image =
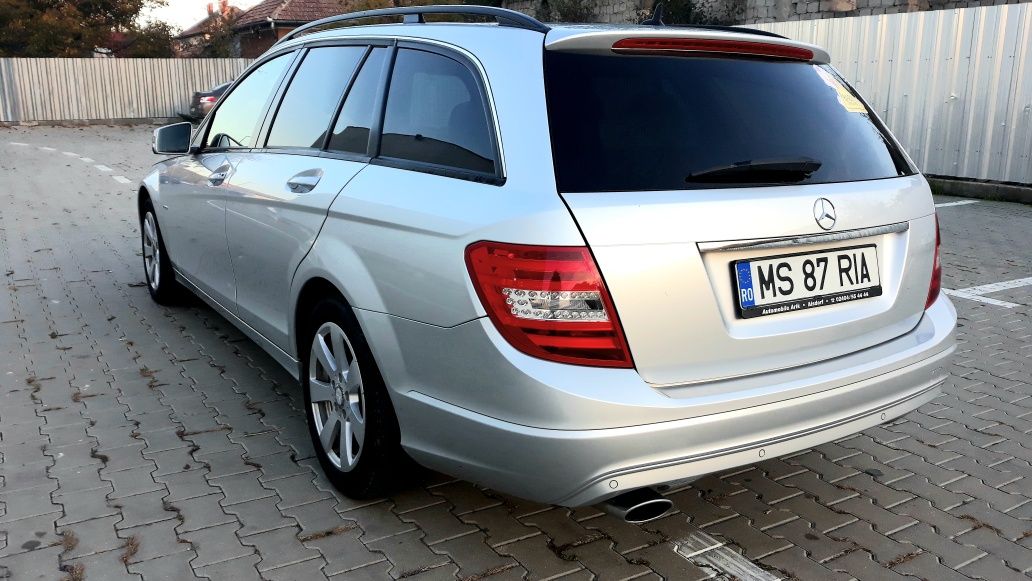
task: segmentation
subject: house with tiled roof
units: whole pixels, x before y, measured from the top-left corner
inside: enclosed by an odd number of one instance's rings
[[[174,39],[173,47],[177,57],[232,56],[213,49],[213,44],[219,41],[216,37],[227,32],[228,27],[232,26],[242,12],[239,8],[229,5],[228,0],[218,0],[217,4],[213,2],[208,4],[207,8],[208,12],[205,18],[181,32]],[[230,52],[236,52],[235,48]]]
[[[237,40],[241,57],[254,58],[262,54],[280,38],[298,26],[318,19],[347,12],[352,2],[348,0],[265,0],[240,14],[233,26],[234,35]]]

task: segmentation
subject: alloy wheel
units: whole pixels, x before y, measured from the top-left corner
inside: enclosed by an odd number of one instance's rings
[[[146,276],[151,289],[157,291],[160,283],[160,269],[161,253],[158,232],[155,218],[152,212],[148,211],[144,216],[143,225],[143,250]]]
[[[313,337],[309,360],[309,376],[308,387],[316,433],[322,448],[330,462],[339,469],[346,472],[355,467],[363,450],[366,432],[365,398],[361,372],[357,358],[351,344],[342,328],[334,323],[328,322],[321,325]]]

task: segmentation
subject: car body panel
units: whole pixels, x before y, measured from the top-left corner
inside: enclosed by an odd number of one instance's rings
[[[235,171],[226,187],[227,196],[226,230],[237,290],[234,310],[240,318],[282,349],[290,350],[291,341],[289,309],[290,291],[298,265],[311,248],[325,220],[329,207],[338,194],[367,164],[359,162],[300,154],[248,152],[235,154],[238,158]],[[289,180],[305,173],[318,176],[318,181],[310,192],[293,192],[288,185]]]
[[[518,496],[567,505],[590,504],[631,488],[690,478],[762,459],[757,449],[766,448],[771,457],[804,449],[893,419],[934,398],[946,376],[946,359],[954,350],[955,309],[942,294],[913,331],[883,345],[826,362],[733,382],[735,390],[719,384],[714,391],[705,384],[684,387],[677,393],[651,387],[630,370],[575,367],[535,360],[513,350],[485,318],[447,330],[369,311],[356,311],[392,394],[406,450],[420,463]],[[613,478],[625,483],[613,491],[604,483]]]
[[[704,190],[563,195],[593,251],[614,300],[638,371],[650,384],[673,385],[758,373],[832,358],[880,343],[911,330],[921,317],[930,279],[935,238],[934,209],[925,179],[915,176],[847,183]],[[743,320],[735,314],[736,294],[727,265],[738,260],[847,247],[862,244],[877,245],[883,294],[876,298]],[[805,243],[779,248],[701,251],[699,246],[718,241],[802,236],[824,233],[812,215],[814,203],[819,197],[833,201],[838,218],[833,232],[840,233],[889,224],[906,224],[906,230],[843,242]]]
[[[204,292],[227,305],[235,304],[235,285],[233,269],[226,243],[225,208],[227,191],[225,182],[215,184],[210,181],[215,174],[224,172],[226,179],[232,174],[233,166],[227,153],[207,153],[194,156],[182,156],[158,170],[161,174],[160,185],[162,210],[159,215],[162,232],[169,255],[178,270],[192,279]]]

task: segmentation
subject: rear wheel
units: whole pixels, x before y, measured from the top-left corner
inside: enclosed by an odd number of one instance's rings
[[[310,432],[320,463],[331,482],[347,496],[357,498],[373,496],[386,492],[391,479],[406,462],[401,449],[397,421],[384,382],[353,314],[342,302],[334,299],[324,299],[317,304],[308,320],[306,340],[302,345],[308,345],[304,360],[303,388]]]
[[[141,203],[140,219],[143,261],[146,280],[148,289],[153,300],[159,304],[168,305],[178,302],[183,297],[183,288],[175,279],[152,203],[148,199]]]

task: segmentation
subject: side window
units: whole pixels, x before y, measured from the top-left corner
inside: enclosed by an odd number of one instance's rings
[[[366,154],[369,134],[374,120],[376,100],[386,49],[375,47],[363,65],[347,96],[340,114],[335,122],[329,145],[330,150],[360,154]]]
[[[495,173],[495,152],[483,99],[478,85],[469,69],[457,61],[438,54],[412,49],[400,49],[397,54],[387,100],[380,156],[408,160],[485,173]]]
[[[308,52],[293,78],[281,102],[266,143],[266,147],[283,147],[322,148],[330,123],[346,87],[366,50],[365,46],[318,47]]]
[[[293,53],[287,53],[268,61],[252,72],[222,100],[212,120],[207,139],[207,146],[218,148],[247,148],[254,147],[258,129],[268,100],[277,87],[279,80],[293,57]]]

